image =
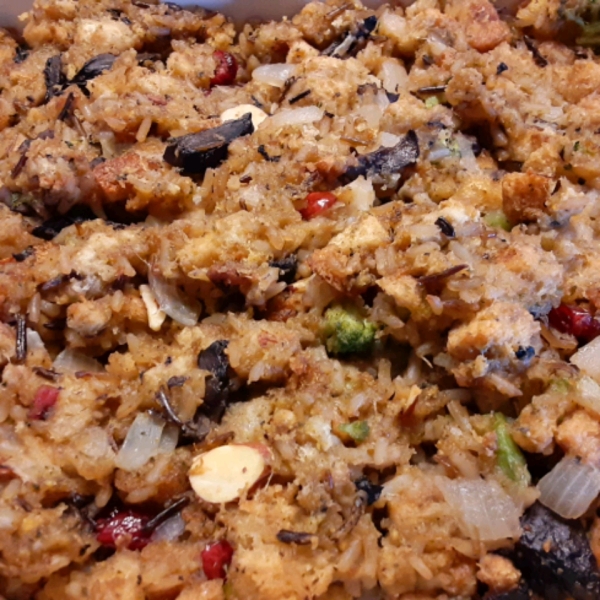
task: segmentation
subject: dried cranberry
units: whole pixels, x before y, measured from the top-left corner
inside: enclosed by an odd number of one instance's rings
[[[587,311],[579,307],[562,304],[560,306],[551,310],[548,316],[550,325],[554,328],[561,332],[573,335],[580,341],[585,343],[589,342],[600,335],[600,321],[596,319]]]
[[[216,50],[213,54],[216,64],[215,72],[213,77],[210,81],[210,86],[224,86],[234,84],[238,70],[238,64],[236,58],[231,53],[219,50]]]
[[[96,522],[96,540],[105,547],[116,548],[120,538],[126,536],[130,540],[126,547],[130,550],[141,550],[149,543],[151,534],[152,533],[147,526],[150,519],[148,516],[137,513],[131,510],[124,510],[116,513],[107,518],[98,519]]]
[[[57,402],[60,390],[51,386],[43,385],[37,391],[32,405],[30,408],[28,415],[29,419],[36,420],[47,420],[50,411]]]
[[[306,207],[299,211],[304,220],[310,220],[320,215],[334,205],[337,201],[337,197],[331,192],[312,192],[305,198]]]
[[[204,573],[209,580],[218,579],[224,579],[226,576],[226,570],[229,566],[232,560],[233,554],[233,548],[225,539],[217,542],[210,544],[202,551],[201,556]]]

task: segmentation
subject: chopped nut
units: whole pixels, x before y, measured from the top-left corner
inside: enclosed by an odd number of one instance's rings
[[[225,110],[220,117],[223,122],[240,119],[244,115],[250,113],[255,131],[263,121],[267,119],[268,115],[261,109],[251,104],[244,104]]]
[[[166,314],[160,309],[152,291],[148,285],[141,285],[139,289],[143,301],[146,307],[148,318],[148,324],[153,331],[159,331],[161,328],[166,318]]]
[[[269,473],[270,451],[263,445],[232,445],[234,444],[216,448],[198,456],[194,460],[189,473],[189,477],[192,488],[199,497],[207,502],[218,504],[230,502],[236,500],[245,492],[249,490]]]

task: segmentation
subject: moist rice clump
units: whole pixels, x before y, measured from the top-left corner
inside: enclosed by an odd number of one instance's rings
[[[219,14],[145,0],[36,0],[20,36],[0,31],[0,596],[10,600],[101,600],[465,599],[600,598],[600,520],[597,514],[600,481],[600,255],[600,78],[598,9],[584,0],[536,0],[493,4],[488,0],[420,0],[369,10],[357,0],[314,1],[293,17],[279,22],[236,24]]]

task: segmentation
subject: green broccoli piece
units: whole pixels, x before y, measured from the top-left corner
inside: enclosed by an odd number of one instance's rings
[[[496,454],[498,466],[507,477],[516,482],[525,486],[529,485],[531,480],[526,461],[521,451],[512,438],[508,426],[506,419],[501,413],[494,414],[494,428],[496,433],[497,445],[497,452]]]
[[[497,211],[492,211],[486,214],[483,218],[484,222],[490,227],[496,228],[500,228],[506,231],[511,231],[511,226],[509,221],[503,211],[499,210]]]
[[[350,423],[340,424],[338,427],[339,432],[349,437],[357,443],[362,443],[370,436],[370,428],[368,422],[364,421],[356,421]]]
[[[560,7],[558,13],[559,17],[565,22],[575,24],[580,27],[580,34],[576,39],[577,44],[588,47],[597,48],[600,44],[600,3],[595,0],[579,0],[575,5],[570,8]]]
[[[356,307],[345,307],[338,305],[326,310],[322,331],[326,346],[329,353],[336,354],[365,353],[370,351],[374,344],[377,326],[364,318]]]
[[[429,96],[425,101],[425,107],[429,109],[430,109],[440,104],[440,99],[436,96]]]
[[[572,389],[572,385],[568,378],[558,378],[557,379],[553,379],[550,383],[548,390],[552,392],[557,392],[562,394],[566,394]]]

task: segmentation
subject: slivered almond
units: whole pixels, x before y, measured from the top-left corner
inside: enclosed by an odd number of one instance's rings
[[[219,447],[195,457],[189,472],[189,479],[194,492],[203,500],[210,503],[219,504],[235,501],[262,479],[268,475],[271,458],[271,453],[265,446],[258,444],[254,445],[232,444]]]
[[[266,113],[256,106],[249,104],[243,104],[226,110],[220,115],[222,122],[224,122],[239,119],[245,114],[250,113],[253,125],[255,130],[268,116]]]

